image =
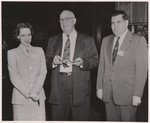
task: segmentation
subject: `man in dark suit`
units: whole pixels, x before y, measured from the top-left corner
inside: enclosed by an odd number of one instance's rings
[[[91,87],[90,75],[90,71],[98,67],[98,55],[97,50],[95,46],[93,38],[84,34],[80,33],[75,30],[76,19],[74,13],[68,10],[64,10],[60,15],[60,25],[63,32],[62,34],[59,34],[50,38],[48,44],[46,55],[48,68],[52,69],[51,90],[50,95],[49,102],[52,103],[52,120],[68,120],[69,114],[71,114],[72,118],[72,120],[89,120],[90,99]]]
[[[108,36],[103,39],[102,44],[100,56],[100,60],[98,72],[97,83],[97,97],[105,102],[106,112],[106,116],[108,121],[135,121],[135,117],[137,106],[141,103],[141,99],[143,92],[147,76],[147,72],[148,56],[146,39],[142,36],[133,33],[128,30],[128,21],[126,13],[123,11],[118,10],[113,13],[113,14],[111,18],[111,26],[113,33],[114,34]]]

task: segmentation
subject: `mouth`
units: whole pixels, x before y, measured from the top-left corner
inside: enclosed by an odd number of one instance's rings
[[[115,28],[113,29],[116,31],[119,29]]]
[[[26,44],[29,44],[30,41],[25,41]]]
[[[65,28],[68,26],[66,25],[64,26],[62,27]]]
[[[119,32],[119,29],[114,29],[115,32]]]

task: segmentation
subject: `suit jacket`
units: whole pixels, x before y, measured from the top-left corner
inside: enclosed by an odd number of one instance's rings
[[[109,102],[111,89],[112,89],[113,97],[115,103],[119,105],[132,105],[132,99],[133,95],[137,96],[142,97],[143,91],[147,76],[147,72],[148,56],[146,39],[142,36],[135,34],[131,33],[133,32],[128,31],[121,46],[119,51],[118,51],[114,66],[112,66],[112,58],[111,58],[113,42],[114,36],[112,35],[108,36],[103,39],[100,56],[100,62],[98,71],[97,84],[97,89],[103,89],[103,101],[105,102]]]
[[[35,93],[35,94],[39,93],[40,95],[40,101],[45,100],[45,95],[43,87],[44,82],[47,71],[46,68],[46,62],[43,50],[41,49],[43,48],[35,47],[30,46],[31,56],[27,56],[21,47],[22,46],[19,46],[16,48],[8,51],[8,65],[9,73],[11,81],[14,86],[13,90],[12,101],[13,104],[20,104],[27,105],[35,103],[31,98],[27,99],[26,96],[30,93]]]
[[[93,38],[92,38],[88,36],[77,32],[77,37],[76,42],[74,55],[73,60],[74,60],[79,57],[81,57],[83,60],[83,68],[73,66],[72,73],[73,92],[73,103],[75,106],[79,106],[84,104],[85,98],[85,96],[89,95],[91,91],[90,71],[98,67],[98,55],[97,50],[95,46]],[[47,62],[48,68],[52,69],[51,90],[50,95],[49,102],[51,103],[58,104],[60,101],[60,94],[58,86],[58,79],[60,65],[53,69],[52,68],[52,62],[55,55],[57,55],[61,56],[62,46],[62,34],[59,34],[49,39],[48,45],[46,53]]]

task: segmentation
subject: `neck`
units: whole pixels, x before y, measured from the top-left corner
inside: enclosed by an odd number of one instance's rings
[[[27,49],[29,49],[30,45],[25,45],[21,44],[22,48]]]
[[[128,31],[128,29],[126,29],[122,34],[118,35],[115,36],[117,37],[121,37],[124,33]]]
[[[63,32],[67,35],[70,35],[75,29],[74,28],[69,32]]]

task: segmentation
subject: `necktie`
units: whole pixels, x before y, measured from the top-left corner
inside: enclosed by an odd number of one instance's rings
[[[69,35],[67,35],[67,39],[68,38],[65,44],[63,56],[64,61],[65,60],[70,60],[70,42]],[[64,64],[63,66],[65,67]]]
[[[112,55],[112,64],[113,66],[117,55],[117,54],[119,46],[119,38],[121,37],[118,37],[118,38],[115,45]]]

